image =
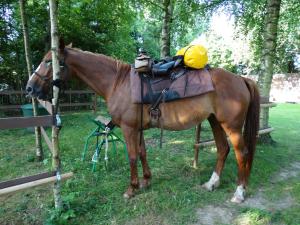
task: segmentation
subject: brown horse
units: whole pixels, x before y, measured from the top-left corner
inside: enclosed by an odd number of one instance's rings
[[[170,130],[180,130],[189,129],[207,118],[211,125],[217,146],[218,157],[215,169],[209,181],[202,186],[210,192],[219,185],[220,176],[229,151],[229,146],[225,135],[228,136],[234,148],[238,166],[238,186],[231,201],[239,203],[243,201],[255,150],[259,116],[259,95],[257,87],[253,81],[233,74],[222,69],[217,68],[209,70],[214,85],[215,91],[195,97],[178,100],[160,105],[163,128]],[[61,43],[59,56],[61,63],[61,79],[65,81],[74,75],[81,80],[97,93],[104,97],[114,124],[118,125],[122,130],[127,146],[130,164],[131,183],[124,194],[124,198],[131,198],[139,188],[147,187],[150,183],[151,173],[147,162],[145,144],[143,135],[140,145],[141,105],[131,103],[130,77],[129,75],[131,66],[109,57],[84,51],[67,46]],[[51,54],[49,51],[29,80],[26,88],[29,95],[42,98],[50,91],[52,77]],[[143,114],[143,129],[150,129],[149,105],[144,105]],[[139,156],[143,170],[143,179],[138,180],[137,162]]]

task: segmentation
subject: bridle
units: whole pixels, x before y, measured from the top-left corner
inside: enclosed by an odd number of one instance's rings
[[[64,53],[64,58],[59,60],[60,71],[65,71],[63,72],[68,73],[68,67],[66,63],[65,64],[65,59],[67,56],[67,52],[65,48]],[[41,81],[45,82],[51,79],[51,76],[42,75],[36,71],[34,71],[33,74],[37,76]],[[56,79],[51,82],[52,86],[57,86],[55,87],[61,88],[65,81],[63,79],[57,78],[59,79]],[[52,60],[50,59],[48,60],[46,60],[42,63],[45,63],[47,68],[48,67],[51,66],[52,62]]]

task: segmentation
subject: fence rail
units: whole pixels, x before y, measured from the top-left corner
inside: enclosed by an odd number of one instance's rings
[[[66,90],[63,95],[62,97],[63,101],[60,104],[60,105],[63,111],[66,107],[67,109],[71,109],[75,107],[88,107],[92,109],[93,109],[95,113],[97,109],[97,94],[94,92],[90,90]],[[26,104],[27,103],[31,103],[26,98],[26,93],[25,91],[15,90],[10,90],[8,91],[1,91],[0,94],[0,111],[6,111],[17,110],[21,109],[22,105]],[[41,105],[45,107],[45,105],[43,105],[42,101],[39,101]],[[84,97],[84,100],[80,100],[81,97]]]

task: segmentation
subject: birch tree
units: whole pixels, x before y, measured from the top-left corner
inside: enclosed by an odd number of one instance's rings
[[[52,60],[53,80],[59,79],[59,75],[60,71],[58,55],[59,47],[58,35],[57,18],[57,0],[49,0],[50,17],[51,27],[51,44]],[[59,144],[58,142],[59,128],[55,124],[52,128],[52,143],[53,147],[52,156],[52,166],[55,171],[60,172]],[[62,210],[62,203],[60,186],[60,182],[58,181],[54,183],[53,191],[54,193],[55,208]],[[53,85],[53,96],[52,103],[54,110],[53,114],[57,114],[58,102],[59,88]]]
[[[24,42],[25,55],[27,67],[28,76],[30,77],[32,73],[32,67],[31,52],[29,42],[28,32],[27,19],[25,11],[25,6],[26,0],[19,0],[21,18],[22,22],[22,26]],[[43,159],[43,151],[41,141],[41,131],[40,127],[35,127],[35,132],[36,152],[36,157],[38,161],[44,160]],[[35,98],[32,98],[32,103],[34,116],[37,116],[37,103]]]
[[[268,0],[267,3],[266,12],[264,20],[264,24],[263,43],[261,65],[261,71],[259,74],[259,79],[258,81],[260,89],[260,94],[268,100],[270,95],[270,91],[271,87],[274,70],[274,64],[276,52],[277,33],[281,0]],[[268,124],[269,116],[269,108],[263,108],[261,111],[261,126],[265,128]]]
[[[143,21],[137,21],[136,25],[141,25],[140,32],[139,36],[149,40],[150,36],[153,40],[151,44],[145,43],[142,42],[141,47],[145,47],[150,48],[150,52],[157,57],[164,58],[168,56],[173,55],[178,48],[188,44],[201,33],[202,27],[208,24],[208,20],[204,15],[204,9],[208,7],[204,4],[196,0],[184,0],[180,1],[176,0],[161,0],[157,1],[149,0],[141,0],[135,3],[138,12],[144,15]],[[153,54],[153,50],[159,52],[159,54]],[[160,45],[157,47],[157,42]],[[148,52],[149,49],[144,49]],[[195,25],[197,20],[197,27]],[[157,39],[158,36],[159,42]]]
[[[170,56],[170,51],[171,45],[170,47],[171,39],[171,26],[173,14],[174,0],[163,0],[163,8],[162,6],[163,12],[162,30],[161,33],[161,48],[160,52],[161,58],[166,58],[164,57]]]

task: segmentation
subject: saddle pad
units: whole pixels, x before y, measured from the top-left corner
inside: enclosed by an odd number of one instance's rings
[[[162,77],[151,79],[147,77],[143,77],[143,97],[144,103],[149,104],[154,103],[164,89],[168,88],[167,92],[164,96],[164,101],[166,102],[175,100],[183,98],[191,97],[203,94],[215,90],[212,82],[211,77],[207,69],[201,69],[199,70],[192,70],[188,71],[182,76],[173,81],[172,81],[167,77]],[[131,93],[131,98],[133,103],[142,103],[141,94],[141,78],[139,74],[131,67],[130,77]]]

